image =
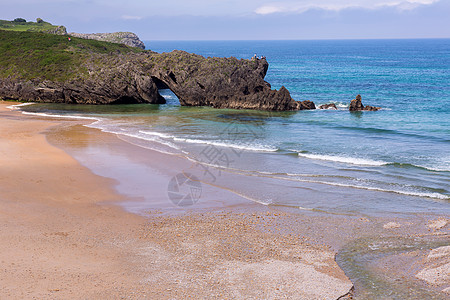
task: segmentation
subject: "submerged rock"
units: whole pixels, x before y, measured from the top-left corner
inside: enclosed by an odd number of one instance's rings
[[[362,104],[361,97],[360,95],[357,95],[356,98],[351,101],[349,108],[350,111],[377,111],[382,108],[381,107],[367,106],[365,106]]]
[[[337,108],[335,104],[333,103],[331,103],[329,104],[320,105],[319,108],[321,109],[332,109],[337,110]]]

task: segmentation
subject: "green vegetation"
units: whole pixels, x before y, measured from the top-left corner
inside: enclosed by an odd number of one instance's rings
[[[77,38],[65,36],[44,33],[24,31],[20,32],[16,31],[12,31],[0,30],[0,77],[9,77],[30,80],[37,78],[41,79],[61,82],[84,76],[87,72],[86,65],[87,61],[92,62],[92,59],[100,59],[99,54],[107,55],[143,51],[137,48],[129,47],[125,45]]]
[[[66,29],[62,26],[56,26],[42,20],[42,19],[38,18],[36,22],[28,22],[22,18],[17,18],[13,20],[15,21],[0,20],[0,29],[6,30],[17,31],[45,32],[48,32],[64,34]]]

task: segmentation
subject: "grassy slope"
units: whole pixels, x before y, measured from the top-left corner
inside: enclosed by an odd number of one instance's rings
[[[47,22],[38,23],[36,22],[16,22],[12,21],[0,20],[0,29],[6,30],[17,31],[23,31],[42,32],[54,29],[58,27]]]
[[[0,78],[11,77],[24,79],[28,80],[36,78],[47,80],[62,82],[86,74],[87,70],[82,67],[83,63],[92,53],[108,54],[113,54],[133,52],[138,52],[143,50],[119,44],[76,38],[72,38],[70,42],[67,36],[54,35],[45,33],[22,31],[23,32],[0,30]]]

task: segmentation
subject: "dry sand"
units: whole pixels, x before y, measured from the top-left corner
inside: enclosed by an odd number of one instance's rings
[[[170,216],[153,213],[146,218],[125,212],[118,207],[101,203],[127,200],[114,192],[114,182],[94,174],[65,152],[48,144],[43,131],[63,121],[48,121],[25,116],[5,108],[8,104],[0,102],[0,245],[0,299],[69,299],[105,298],[110,299],[176,298],[256,298],[336,299],[350,291],[352,284],[334,261],[335,252],[325,246],[311,245],[296,234],[276,231],[278,216],[262,208],[256,212],[226,208],[213,212]]]

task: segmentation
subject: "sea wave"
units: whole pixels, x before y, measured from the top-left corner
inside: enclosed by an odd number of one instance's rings
[[[347,163],[356,165],[375,166],[381,166],[389,164],[389,162],[372,160],[370,159],[341,156],[325,155],[316,154],[298,153],[298,156],[310,159],[320,160],[331,161],[341,163]]]
[[[277,176],[272,176],[272,178],[292,181],[301,182],[320,184],[342,187],[360,189],[381,192],[393,193],[405,195],[410,196],[422,197],[443,200],[450,200],[450,196],[448,195],[436,192],[411,191],[399,189],[393,189],[377,187],[360,185],[351,184],[335,182],[308,179],[294,178],[281,177]]]
[[[221,166],[221,165],[205,163],[192,158],[188,158],[190,161],[224,170],[228,170],[235,174],[250,176],[267,177],[275,179],[300,182],[319,184],[349,188],[388,193],[394,193],[409,196],[427,198],[449,201],[450,200],[450,196],[448,195],[436,192],[431,192],[416,190],[408,190],[408,186],[403,189],[399,188],[395,189],[364,185],[352,184],[340,182],[334,182],[321,179],[322,178],[351,179],[350,177],[338,175],[305,174],[298,174],[273,172],[245,170]]]
[[[401,137],[412,138],[417,138],[430,140],[434,140],[442,142],[449,142],[449,140],[441,137],[433,136],[429,134],[421,134],[409,132],[404,132],[397,130],[381,128],[371,127],[367,127],[345,126],[339,126],[335,125],[333,129],[338,130],[343,130],[347,131],[348,130],[362,132],[372,134],[395,136],[395,138]]]
[[[32,102],[27,102],[29,103],[24,103],[13,105],[12,105],[5,107],[11,110],[19,110],[20,108],[21,107],[36,104]]]
[[[144,131],[143,130],[139,131],[139,132],[146,135],[155,136],[167,139],[174,139],[175,137],[175,136],[162,133],[153,131]]]
[[[417,168],[426,170],[434,172],[450,172],[450,167],[448,163],[448,162],[438,166],[433,165],[419,164],[418,165],[407,163],[394,163],[388,164],[394,166],[401,168]]]
[[[98,129],[106,133],[116,134],[120,138],[120,136],[127,136],[127,137],[139,139],[147,141],[155,142],[161,145],[166,146],[172,149],[177,150],[181,149],[173,143],[168,142],[160,139],[149,139],[146,135],[132,133],[117,127],[112,127],[111,124],[104,125],[103,121],[107,120],[102,118],[96,117],[92,117],[73,115],[63,115],[31,112],[21,111],[21,113],[27,115],[31,115],[43,117],[58,118],[68,119],[85,120],[90,120],[94,122],[83,126],[90,128]],[[151,147],[132,142],[128,140],[122,138],[120,139],[132,144],[137,146],[167,154],[177,154],[165,149],[161,149],[157,147]]]
[[[267,146],[255,144],[238,144],[227,142],[222,141],[206,140],[187,138],[182,138],[157,132],[151,131],[140,131],[140,133],[156,136],[167,139],[171,139],[178,142],[183,142],[193,144],[201,144],[210,145],[227,148],[232,148],[240,150],[250,151],[257,152],[275,152],[279,150],[278,148]]]
[[[55,114],[39,113],[22,111],[22,114],[28,115],[32,115],[44,117],[62,118],[71,119],[90,120],[99,121],[102,119],[100,118],[95,117],[91,117],[72,115],[61,115]]]
[[[385,189],[377,187],[361,186],[342,183],[329,182],[323,181],[317,181],[314,183],[321,183],[329,185],[344,187],[354,188],[359,189],[363,189],[373,191],[385,192],[394,193],[410,196],[414,196],[444,200],[450,200],[450,196],[443,194],[435,192],[429,192],[411,191],[401,190],[389,189]],[[307,182],[311,182],[313,181],[309,181]]]
[[[126,136],[150,142],[155,142],[169,147],[176,150],[180,150],[180,147],[179,147],[173,143],[166,141],[160,139],[156,136],[152,138],[144,134],[138,132],[136,133],[129,131],[124,131],[123,129],[114,127],[111,128],[111,126],[100,124],[96,123],[98,124],[94,124],[84,125],[87,127],[99,129],[104,132],[120,135]]]

